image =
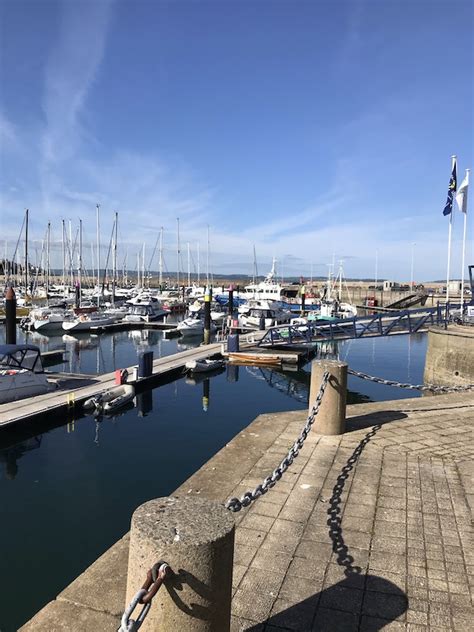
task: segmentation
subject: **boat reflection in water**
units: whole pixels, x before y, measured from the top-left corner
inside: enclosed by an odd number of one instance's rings
[[[22,458],[25,453],[40,448],[42,439],[42,435],[35,436],[7,448],[0,450],[0,463],[3,463],[5,467],[5,475],[6,479],[11,480],[15,479],[19,469],[18,462],[20,458]]]

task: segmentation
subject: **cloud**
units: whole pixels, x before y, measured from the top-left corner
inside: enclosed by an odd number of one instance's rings
[[[46,202],[51,198],[58,181],[55,171],[58,165],[74,157],[87,134],[81,120],[89,92],[96,78],[103,58],[110,16],[111,0],[101,0],[97,2],[69,2],[60,4],[61,11],[59,37],[51,52],[45,71],[43,106],[46,125],[42,138],[41,147],[42,160],[41,173],[43,196]]]

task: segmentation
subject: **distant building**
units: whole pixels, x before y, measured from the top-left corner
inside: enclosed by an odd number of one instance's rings
[[[461,292],[461,288],[462,286],[461,281],[450,281],[449,284],[449,292],[452,293],[459,293]]]

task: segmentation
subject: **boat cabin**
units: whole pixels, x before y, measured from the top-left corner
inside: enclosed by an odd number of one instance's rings
[[[44,373],[40,350],[37,346],[26,344],[5,344],[0,346],[0,371],[15,371],[26,370],[35,373]]]

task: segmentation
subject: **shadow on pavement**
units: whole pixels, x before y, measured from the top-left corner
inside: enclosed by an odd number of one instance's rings
[[[405,412],[387,410],[349,418],[346,421],[345,433],[348,433],[374,426],[374,424],[381,426],[395,421],[399,421],[408,418],[408,416]]]

